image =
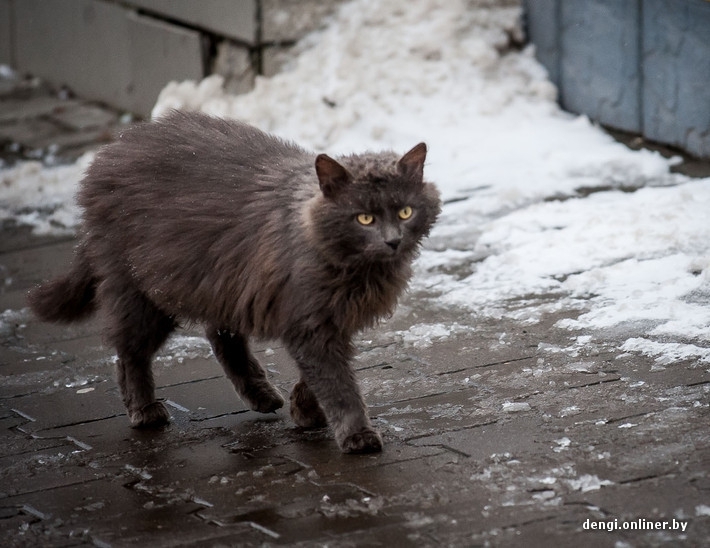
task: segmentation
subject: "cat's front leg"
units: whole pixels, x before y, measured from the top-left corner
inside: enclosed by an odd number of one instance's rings
[[[333,335],[323,340],[323,332],[311,337],[292,337],[287,345],[301,372],[302,380],[296,388],[299,392],[298,396],[308,396],[309,401],[314,396],[315,400],[306,403],[318,404],[334,433],[336,441],[343,453],[369,453],[382,451],[382,440],[380,434],[373,428],[353,370],[350,364],[352,352],[350,342]]]

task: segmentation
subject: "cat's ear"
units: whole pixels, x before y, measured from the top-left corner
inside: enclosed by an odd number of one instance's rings
[[[334,198],[339,192],[343,188],[350,182],[351,176],[345,168],[335,160],[325,154],[321,154],[316,157],[315,166],[321,190],[323,194],[326,198]]]
[[[427,150],[426,144],[422,142],[417,145],[408,152],[398,161],[397,166],[398,172],[402,175],[414,180],[419,181],[423,181],[423,169],[426,158]]]

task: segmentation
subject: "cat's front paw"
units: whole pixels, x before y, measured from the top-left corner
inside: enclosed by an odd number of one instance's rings
[[[170,415],[167,409],[163,403],[157,401],[146,405],[138,409],[129,409],[128,413],[132,428],[158,428],[167,425],[170,421]]]
[[[373,453],[382,451],[382,438],[378,432],[370,428],[366,428],[358,432],[349,435],[341,442],[340,447],[343,453],[359,454],[366,453]]]

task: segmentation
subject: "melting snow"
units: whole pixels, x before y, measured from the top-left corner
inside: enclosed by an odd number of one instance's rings
[[[509,413],[529,411],[531,407],[528,403],[524,402],[504,402],[502,405],[502,410]]]
[[[604,486],[613,485],[613,481],[599,479],[596,475],[585,474],[576,479],[568,479],[566,481],[573,490],[578,490],[584,493],[589,491],[598,490]]]

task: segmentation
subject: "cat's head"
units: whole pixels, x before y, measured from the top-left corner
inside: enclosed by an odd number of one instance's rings
[[[420,143],[402,157],[390,152],[360,154],[340,157],[337,161],[324,154],[317,156],[315,166],[321,192],[311,210],[310,220],[317,247],[331,263],[341,265],[354,265],[360,263],[411,261],[416,254],[421,240],[428,234],[440,211],[439,192],[433,184],[423,181],[423,171],[427,150],[425,143]]]

